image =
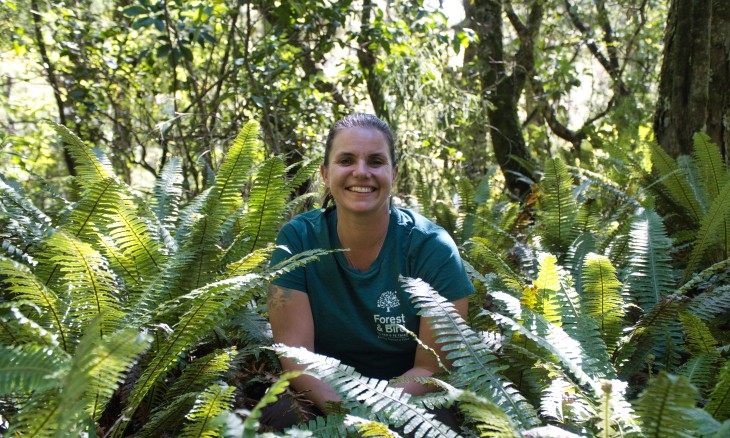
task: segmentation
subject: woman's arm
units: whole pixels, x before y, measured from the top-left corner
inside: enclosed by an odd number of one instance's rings
[[[293,347],[303,347],[314,352],[314,327],[308,295],[301,291],[270,284],[268,290],[268,307],[269,319],[272,329],[274,341]],[[301,375],[291,381],[292,385],[297,391],[301,392],[323,412],[326,412],[327,402],[332,401],[340,401],[339,397],[330,386],[320,380],[308,375]],[[285,371],[298,370],[303,370],[305,367],[286,357],[279,358]]]
[[[432,352],[426,350],[420,346],[416,350],[413,368],[404,373],[403,376],[422,377],[428,377],[442,370]],[[437,352],[439,357],[444,365],[450,368],[450,362],[445,359],[445,354],[441,350],[442,344],[436,344],[436,339],[435,332],[431,327],[430,318],[421,318],[419,329],[419,339],[426,345]],[[425,386],[415,381],[406,381],[393,386],[404,388],[404,391],[413,395],[419,395],[436,390],[434,386]],[[468,308],[468,297],[463,297],[452,302],[461,317],[466,319]]]

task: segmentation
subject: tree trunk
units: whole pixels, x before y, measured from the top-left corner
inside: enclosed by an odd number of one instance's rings
[[[699,131],[705,131],[720,148],[727,163],[730,150],[730,55],[730,3],[722,1],[672,0],[666,29],[664,53],[654,125],[655,138],[668,154],[674,157],[692,152],[692,136]]]
[[[503,49],[502,16],[502,0],[463,0],[466,16],[479,39],[476,49],[477,62],[482,90],[482,99],[489,103],[487,112],[488,126],[496,159],[504,175],[508,190],[520,197],[530,191],[530,184],[520,176],[532,177],[530,171],[522,165],[520,160],[529,161],[529,156],[518,116],[518,107],[519,99],[524,87],[523,77],[527,72],[521,70],[522,64],[514,70],[520,74],[509,75],[505,67],[506,62]]]

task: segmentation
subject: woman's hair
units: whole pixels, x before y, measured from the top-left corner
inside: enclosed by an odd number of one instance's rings
[[[397,160],[395,152],[395,137],[389,125],[374,115],[363,113],[354,113],[344,117],[336,122],[331,128],[326,139],[324,158],[323,164],[326,168],[329,163],[330,154],[335,137],[340,132],[352,128],[369,128],[379,130],[384,136],[388,146],[390,157],[393,166],[397,165]],[[326,187],[323,200],[323,208],[327,208],[329,203],[333,198],[328,188]]]

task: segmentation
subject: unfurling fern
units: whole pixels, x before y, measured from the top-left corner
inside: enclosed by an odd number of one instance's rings
[[[360,402],[372,412],[377,412],[387,420],[393,426],[403,428],[404,433],[411,434],[416,437],[435,437],[439,436],[450,437],[456,436],[455,432],[437,420],[433,415],[410,401],[411,397],[400,388],[390,387],[388,381],[364,377],[351,367],[341,364],[339,360],[313,353],[301,347],[295,348],[278,344],[273,346],[276,352],[306,366],[305,372],[312,375],[329,384],[342,398],[345,403],[345,407],[352,407],[354,403]]]

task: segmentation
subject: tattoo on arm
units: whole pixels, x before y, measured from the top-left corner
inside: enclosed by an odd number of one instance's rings
[[[272,284],[269,284],[268,289],[267,300],[269,311],[277,309],[284,305],[294,291],[293,289],[286,288]]]

